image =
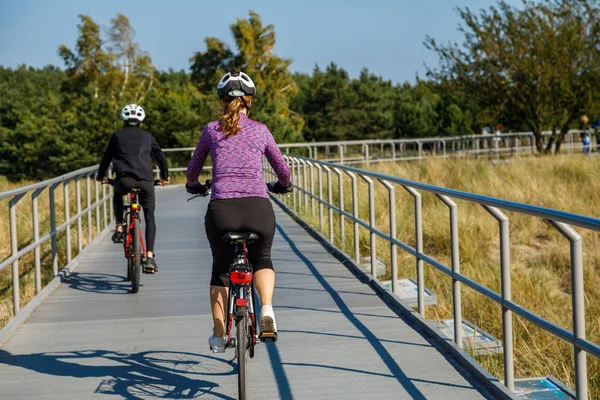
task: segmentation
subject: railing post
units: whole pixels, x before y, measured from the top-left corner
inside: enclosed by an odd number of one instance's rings
[[[69,188],[70,179],[65,180],[63,185],[64,201],[64,210],[66,226],[65,230],[66,234],[66,259],[68,265],[72,259],[71,248],[71,223],[69,222],[70,216]]]
[[[86,178],[86,195],[87,205],[88,213],[87,211],[88,231],[88,243],[92,241],[93,239],[93,228],[91,206],[91,192],[90,175],[88,174]]]
[[[77,217],[78,252],[81,252],[83,248],[82,224],[82,216],[80,215],[82,210],[81,199],[81,177],[76,177],[76,191],[77,211],[78,219]]]
[[[407,186],[403,186],[411,195],[414,199],[415,219],[415,241],[417,254],[416,255],[417,282],[418,296],[418,313],[423,317],[425,317],[424,290],[424,263],[420,256],[423,252],[422,220],[422,197],[420,193],[413,188]]]
[[[333,203],[332,182],[332,178],[331,169],[326,166],[322,167],[327,171],[328,201],[328,218],[329,238],[330,242],[334,243],[333,215],[333,211],[332,207]]]
[[[290,168],[291,174],[292,184],[298,188],[298,181],[296,173],[297,172],[295,168],[296,164],[297,164],[295,158],[291,157],[290,158],[290,164],[291,162]],[[297,204],[298,190],[294,190],[292,194],[292,203],[294,211],[296,212],[300,211],[297,208]]]
[[[17,220],[16,206],[18,202],[23,196],[23,194],[13,197],[9,202],[10,237],[11,249],[11,256],[15,258],[12,264],[12,275],[13,297],[13,311],[15,316],[20,310],[20,289],[19,270],[18,247]]]
[[[32,193],[32,215],[33,236],[34,243],[38,241],[40,237],[39,224],[39,216],[38,195],[45,189],[44,188],[36,190]],[[41,258],[40,247],[39,245],[34,248],[35,270],[35,280],[36,294],[39,294],[42,289],[41,286]]]
[[[357,222],[359,217],[358,206],[358,196],[357,181],[357,177],[354,173],[345,170],[344,172],[351,178],[352,184],[352,197],[353,215],[354,219],[353,224],[353,232],[354,254],[354,258],[357,264],[360,265],[360,254],[359,231],[359,226]]]
[[[376,268],[377,253],[376,250],[376,235],[373,230],[376,226],[375,215],[375,206],[374,185],[374,181],[370,177],[363,175],[358,175],[368,183],[369,189],[369,210],[370,242],[371,252],[370,250],[371,262],[371,274],[374,279],[378,279]]]
[[[303,184],[303,188],[304,194],[303,192],[304,203],[303,207],[305,212],[308,213],[308,190],[307,169],[307,162],[304,160],[299,160],[302,165],[303,175],[302,173]]]
[[[450,213],[450,225],[451,247],[452,273],[453,312],[454,318],[454,322],[455,342],[459,347],[463,348],[462,335],[462,310],[461,301],[460,282],[455,276],[460,273],[459,256],[458,218],[457,211],[457,204],[449,197],[442,195],[437,195],[438,198],[448,206]]]
[[[314,218],[315,212],[315,200],[314,195],[315,197],[314,175],[314,171],[313,170],[314,166],[313,162],[308,162],[310,171],[310,182],[311,202],[311,213]]]
[[[339,205],[340,211],[344,212],[344,189],[343,174],[341,170],[335,167],[334,170],[338,176],[338,187]],[[345,247],[345,228],[344,215],[340,212],[339,219],[339,223],[341,243],[341,248],[344,249]]]
[[[111,223],[115,219],[114,212],[113,202],[111,201],[108,208],[109,208],[110,212],[110,219]],[[111,185],[108,187],[109,197],[115,196],[114,195],[114,187],[115,186]],[[114,179],[114,175],[113,175],[112,171],[109,171],[109,176],[113,179]],[[159,174],[158,169],[157,170],[157,180],[161,178]]]
[[[55,190],[59,183],[57,183],[50,186],[49,191],[50,222],[50,232],[52,236],[51,242],[52,256],[52,260],[53,276],[58,276],[58,253],[57,236],[58,232],[56,230],[56,209],[55,194]]]
[[[417,141],[418,147],[418,156],[419,160],[422,160],[423,158],[423,145],[421,141]]]
[[[550,220],[549,222],[565,237],[569,240],[570,244],[571,270],[573,334],[575,340],[574,347],[576,395],[577,399],[588,399],[587,364],[586,352],[576,342],[580,340],[585,340],[586,336],[585,327],[585,306],[582,239],[581,235],[577,232],[569,225],[563,223]]]
[[[514,360],[512,312],[505,306],[505,302],[511,301],[510,253],[509,220],[507,216],[497,208],[483,205],[483,208],[487,210],[499,223],[500,235],[500,250],[502,302],[503,332],[504,371],[504,378],[505,384],[509,390],[514,392]]]
[[[340,159],[339,162],[340,164],[344,164],[344,150],[343,145],[338,145]]]
[[[322,169],[321,165],[317,164],[316,165],[316,166],[318,170],[318,174],[319,198],[319,228],[322,233],[323,231],[324,214],[323,211],[323,200],[322,179]]]
[[[106,189],[106,185],[103,184],[102,187],[103,210],[103,214],[104,226],[105,229],[108,225],[107,208],[107,204],[108,202],[106,201],[107,197]]]
[[[101,229],[100,208],[100,199],[99,195],[100,187],[100,183],[96,180],[94,180],[95,186],[95,214],[97,233],[98,233],[103,229]]]
[[[383,180],[379,181],[388,189],[389,197],[389,213],[390,235],[391,239],[396,239],[397,230],[396,223],[396,212],[395,189],[393,185],[387,181]],[[397,264],[397,246],[391,240],[390,243],[391,269],[391,278],[392,292],[397,295],[397,281],[398,277]]]

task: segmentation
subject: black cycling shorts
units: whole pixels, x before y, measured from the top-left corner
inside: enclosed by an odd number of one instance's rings
[[[271,258],[271,251],[275,230],[275,217],[270,199],[258,197],[248,197],[246,198],[224,199],[213,199],[209,203],[205,219],[205,229],[212,250],[213,260],[211,286],[229,286],[228,272],[230,267],[234,260],[235,246],[224,241],[221,237],[227,232],[253,232],[259,235],[259,240],[248,246],[248,258],[255,272],[262,269],[273,269]]]

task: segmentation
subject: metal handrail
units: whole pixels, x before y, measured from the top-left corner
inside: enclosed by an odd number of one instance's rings
[[[99,166],[93,166],[74,171],[51,179],[0,193],[0,200],[8,199],[10,230],[10,255],[0,262],[0,271],[12,265],[13,312],[15,316],[21,311],[19,262],[27,255],[34,251],[33,263],[34,267],[36,296],[42,292],[42,273],[41,268],[42,256],[40,247],[46,242],[51,241],[51,252],[52,270],[55,277],[59,274],[58,245],[58,234],[64,231],[66,238],[66,263],[62,267],[69,268],[73,261],[71,230],[75,224],[77,228],[77,245],[76,254],[80,253],[84,247],[83,218],[87,220],[87,231],[88,245],[94,238],[94,226],[98,235],[114,218],[113,206],[106,206],[113,196],[113,187],[107,189],[105,184],[100,190],[100,183],[92,179]],[[31,194],[32,220],[32,237],[24,247],[20,248],[18,240],[18,219],[17,206],[27,194]],[[39,195],[47,189],[49,194],[50,221],[48,231],[41,236],[41,226],[39,216]],[[71,182],[75,184],[75,214],[71,216],[70,193]],[[60,206],[64,209],[65,220],[61,223],[57,222],[57,210]],[[63,204],[59,205],[56,199],[56,191],[62,184]],[[82,204],[83,196],[81,182],[85,181],[85,193],[86,204],[84,209]],[[92,199],[92,185],[94,189],[94,199]],[[95,219],[91,216],[95,212]]]
[[[503,154],[536,154],[535,139],[534,134],[530,132],[518,132],[499,135],[490,134],[455,136],[394,139],[374,139],[318,142],[291,143],[279,144],[278,147],[287,154],[295,151],[304,150],[308,151],[308,158],[334,162],[347,165],[362,163],[366,164],[391,161],[408,161],[421,160],[432,157],[440,157],[444,158],[463,155],[476,156],[486,155],[499,157]],[[570,152],[580,148],[581,144],[573,140],[578,130],[570,130],[565,138],[563,148]],[[193,152],[195,147],[169,148],[162,150],[169,153],[178,152]],[[424,146],[434,146],[436,150],[430,153]],[[357,149],[354,153],[348,154],[348,147]],[[184,171],[186,168],[172,168],[171,171]],[[372,150],[377,146],[381,147],[378,152]],[[332,148],[336,149],[335,154],[329,154]],[[319,152],[325,150],[325,159]],[[550,135],[549,131],[543,133],[544,137]]]
[[[415,257],[417,269],[418,311],[424,317],[424,275],[422,265],[426,263],[452,278],[453,314],[456,344],[462,348],[461,283],[466,285],[502,307],[502,316],[504,363],[504,381],[509,390],[514,391],[514,370],[512,313],[519,315],[552,335],[573,345],[575,356],[575,378],[577,399],[588,399],[587,363],[586,353],[600,360],[600,345],[587,340],[585,334],[585,308],[583,284],[582,237],[573,229],[572,225],[600,232],[600,219],[592,217],[450,189],[356,168],[300,156],[284,155],[289,165],[296,194],[292,195],[290,209],[299,214],[303,208],[315,215],[315,201],[319,207],[318,217],[320,230],[333,242],[332,226],[334,222],[331,213],[336,212],[342,220],[347,219],[354,224],[354,258],[360,265],[360,253],[358,248],[359,226],[370,232],[371,264],[371,274],[376,280],[376,237],[389,242],[391,247],[391,270],[397,271],[396,249],[400,249]],[[536,314],[525,307],[513,301],[511,296],[509,219],[503,211],[509,211],[545,219],[570,242],[570,256],[572,280],[573,328],[570,331]],[[459,267],[458,226],[457,199],[480,205],[498,222],[500,233],[500,253],[501,293],[496,292],[461,274]],[[393,228],[388,234],[375,227],[375,202],[373,184],[380,181],[387,189],[390,195],[389,216],[395,215],[394,186],[401,186],[414,197],[416,249],[396,238]],[[449,209],[451,252],[451,267],[423,253],[422,237],[421,191],[436,195]],[[339,203],[333,204],[332,195],[333,185],[330,171],[348,175],[352,181],[352,211],[345,211],[341,195],[343,179],[338,179],[337,191]],[[368,221],[361,219],[358,214],[358,177],[368,183],[369,216]],[[327,171],[328,194],[324,197],[322,171]],[[274,171],[265,163],[266,179],[277,179]],[[324,206],[329,210],[329,231],[324,226]],[[394,219],[390,218],[390,227],[395,226]],[[308,198],[313,205],[309,211]],[[392,284],[392,291],[396,293],[396,286]]]

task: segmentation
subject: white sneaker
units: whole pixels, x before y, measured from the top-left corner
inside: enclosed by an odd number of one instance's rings
[[[225,351],[226,339],[225,337],[215,337],[211,335],[208,340],[209,345],[212,352],[215,353],[224,353]]]
[[[276,321],[275,318],[272,306],[266,305],[261,307],[260,318],[260,328],[261,334],[266,333],[264,334],[270,333],[276,335],[277,331]]]

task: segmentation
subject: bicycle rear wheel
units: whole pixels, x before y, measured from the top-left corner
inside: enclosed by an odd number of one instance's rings
[[[243,316],[237,322],[236,326],[237,330],[236,343],[236,347],[238,362],[238,400],[246,400],[246,380],[248,356],[248,347],[249,317],[246,309],[244,306],[243,309],[238,308],[238,313],[243,312]]]
[[[141,234],[140,223],[138,219],[134,219],[134,230],[132,239],[134,243],[133,247],[134,249],[133,256],[131,282],[132,293],[137,293],[139,289],[141,270],[141,256],[142,258],[141,249]]]

